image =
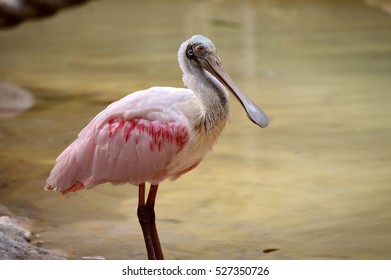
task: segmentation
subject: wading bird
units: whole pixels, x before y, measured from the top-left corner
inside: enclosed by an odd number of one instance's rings
[[[214,44],[207,38],[200,35],[195,35],[181,45],[178,54],[179,65],[183,73],[183,82],[189,88],[155,87],[133,93],[111,104],[94,118],[79,134],[77,139],[61,153],[46,183],[45,189],[58,191],[64,194],[94,187],[100,184],[108,182],[115,184],[129,183],[139,187],[137,215],[142,229],[149,259],[164,259],[156,227],[154,207],[159,183],[168,178],[173,180],[195,168],[214,144],[221,133],[229,116],[229,97],[227,89],[232,92],[244,108],[249,119],[260,127],[268,126],[268,119],[262,110],[244,95],[224,70]],[[151,184],[147,198],[145,198],[145,185],[148,181]]]

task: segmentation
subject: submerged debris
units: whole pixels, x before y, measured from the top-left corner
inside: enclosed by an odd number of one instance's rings
[[[8,82],[4,82],[0,81],[0,118],[10,118],[30,109],[34,105],[35,101],[33,95],[29,92],[13,84]]]
[[[281,249],[275,248],[267,248],[269,249],[265,249],[264,248],[263,253],[269,253],[280,250]]]

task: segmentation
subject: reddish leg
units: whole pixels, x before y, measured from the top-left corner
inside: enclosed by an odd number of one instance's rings
[[[139,185],[139,199],[138,203],[137,214],[142,230],[145,242],[147,252],[149,261],[150,260],[154,260],[156,259],[153,242],[152,239],[151,232],[149,224],[150,220],[147,209],[147,207],[145,204],[145,183],[143,183]]]
[[[155,213],[154,209],[156,196],[158,188],[158,185],[151,185],[148,196],[146,204],[147,210],[148,215],[149,213],[149,221],[150,231],[152,239],[153,245],[155,251],[155,255],[157,260],[163,260],[164,258],[159,239],[155,221]]]
[[[155,213],[154,208],[158,185],[151,185],[146,203],[145,202],[145,183],[139,185],[139,200],[138,205],[137,214],[143,233],[147,251],[148,259],[153,260],[160,260],[164,259],[155,222]]]

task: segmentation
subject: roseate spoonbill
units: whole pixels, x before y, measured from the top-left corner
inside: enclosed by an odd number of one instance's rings
[[[183,72],[183,82],[189,88],[157,87],[135,92],[113,103],[100,113],[79,133],[78,138],[61,153],[46,183],[45,190],[57,190],[63,194],[93,187],[106,182],[116,184],[129,183],[139,187],[139,197],[137,213],[144,237],[149,259],[164,259],[156,227],[154,206],[159,183],[168,178],[174,180],[197,166],[216,141],[225,125],[229,115],[229,97],[227,89],[234,94],[244,108],[249,119],[260,127],[268,126],[268,119],[262,110],[244,95],[224,70],[214,44],[207,38],[200,35],[195,35],[181,45],[178,54],[179,65]],[[151,183],[147,199],[145,200],[145,182]]]

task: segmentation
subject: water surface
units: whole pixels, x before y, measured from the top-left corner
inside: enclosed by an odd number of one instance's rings
[[[137,188],[127,185],[114,187],[106,184],[90,190],[64,196],[43,190],[44,183],[58,154],[72,141],[89,120],[112,101],[134,91],[156,85],[183,86],[176,56],[180,43],[197,33],[207,36],[216,44],[226,69],[242,90],[267,112],[271,120],[269,128],[261,129],[249,122],[239,104],[233,99],[231,121],[214,149],[197,169],[175,182],[164,182],[159,190],[156,207],[159,232],[166,257],[170,259],[391,259],[391,126],[391,17],[379,9],[372,8],[358,1],[169,1],[95,1],[76,9],[69,9],[48,20],[31,22],[0,33],[0,78],[30,89],[37,99],[36,106],[31,110],[12,119],[0,120],[0,202],[16,213],[33,219],[43,247],[61,249],[76,259],[99,256],[109,259],[144,259],[146,255],[136,215]],[[263,249],[280,249],[266,254]]]

